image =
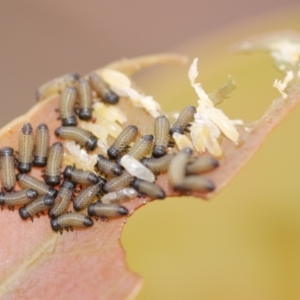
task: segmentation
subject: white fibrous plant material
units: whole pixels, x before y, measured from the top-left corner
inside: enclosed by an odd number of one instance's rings
[[[222,155],[222,150],[219,144],[218,139],[221,134],[236,143],[239,137],[239,133],[235,127],[236,122],[229,119],[222,110],[215,108],[213,103],[202,87],[200,83],[195,83],[195,80],[198,75],[197,64],[199,59],[195,58],[189,70],[189,74],[188,75],[192,86],[199,97],[197,111],[194,116],[195,120],[192,124],[191,129],[191,137],[195,148],[201,152],[207,149],[212,155],[217,156]]]
[[[72,165],[70,166],[76,165],[76,168],[85,170],[86,171],[93,171],[95,166],[97,162],[97,155],[95,154],[92,155],[88,154],[86,150],[82,148],[77,144],[73,141],[66,141],[68,142],[64,142],[64,154],[63,161],[64,165]]]
[[[143,180],[145,180],[149,182],[154,182],[155,180],[155,175],[146,167],[140,162],[130,155],[124,154],[120,160],[120,163],[131,175]]]
[[[99,73],[103,79],[110,87],[110,89],[120,96],[128,97],[134,106],[143,108],[154,118],[158,117],[161,113],[161,109],[160,105],[156,102],[152,96],[144,95],[139,92],[133,88],[130,79],[124,74],[118,71],[110,69],[104,69]]]
[[[285,99],[287,98],[287,94],[283,91],[285,91],[287,87],[289,82],[292,80],[293,80],[294,76],[292,71],[287,71],[286,74],[285,79],[284,77],[283,81],[276,79],[273,85],[274,87],[278,89],[281,94],[284,100]]]

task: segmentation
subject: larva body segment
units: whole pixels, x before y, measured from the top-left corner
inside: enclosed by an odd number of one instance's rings
[[[74,107],[77,96],[77,90],[73,87],[66,87],[64,91],[62,93],[60,101],[60,108],[59,106],[60,117],[62,121],[62,125],[65,126],[76,126],[77,122]]]
[[[141,162],[155,174],[158,174],[167,172],[172,159],[173,159],[175,155],[173,154],[167,154],[159,158],[143,158]]]
[[[185,177],[185,173],[186,165],[193,151],[189,148],[184,148],[172,159],[170,164],[169,167],[168,173],[169,181],[174,190],[179,190],[179,191],[183,189],[182,185]]]
[[[110,104],[114,104],[118,103],[119,99],[119,97],[117,94],[110,90],[109,89],[105,82],[103,81],[101,77],[94,73],[91,73],[89,76],[89,82],[91,86],[93,89],[102,100],[104,102]]]
[[[79,97],[79,110],[78,115],[81,120],[90,120],[92,117],[92,92],[91,87],[89,83],[86,79],[82,78],[79,81],[78,87]]]
[[[53,186],[59,185],[60,183],[60,174],[63,158],[63,153],[64,151],[62,143],[58,142],[57,142],[53,144],[49,150],[48,159],[45,172],[45,181],[48,185]]]
[[[186,175],[193,175],[202,173],[210,171],[214,169],[219,166],[219,162],[214,158],[209,156],[203,156],[205,157],[200,157],[187,164],[186,169]]]
[[[44,195],[35,200],[28,204],[20,208],[19,211],[20,217],[24,220],[31,218],[33,221],[33,216],[36,215],[40,215],[38,214],[48,209],[53,206],[54,202],[54,198],[53,198],[48,195]]]
[[[147,135],[144,135],[136,141],[132,147],[128,152],[127,154],[133,157],[137,160],[139,161],[150,153],[152,149],[154,137],[150,134],[145,134]]]
[[[68,213],[61,215],[56,218],[51,219],[51,226],[54,231],[59,231],[62,233],[62,229],[70,230],[68,229],[73,230],[73,228],[81,228],[90,227],[93,225],[93,221],[91,218],[84,214],[75,212],[76,213]]]
[[[57,195],[55,199],[54,205],[49,212],[49,216],[52,218],[56,217],[64,213],[65,213],[68,208],[71,201],[75,185],[73,182],[65,180],[61,185]]]
[[[128,214],[129,213],[127,208],[123,206],[116,204],[105,204],[98,202],[97,203],[93,203],[88,206],[88,215],[92,217],[93,216],[97,217],[95,218],[97,219],[99,217],[104,220],[107,220],[111,218],[115,218],[124,216]]]
[[[45,124],[40,124],[37,128],[35,136],[35,141],[34,154],[33,165],[39,167],[45,167],[47,164],[47,159],[48,155],[50,138],[48,126]]]
[[[165,155],[166,154],[169,143],[169,139],[170,123],[167,117],[163,115],[156,117],[154,124],[154,145],[153,149],[152,154],[153,157],[158,158]]]
[[[26,189],[29,188],[33,189],[37,191],[39,195],[44,195],[46,194],[50,196],[51,197],[55,197],[57,193],[58,192],[54,189],[50,187],[44,182],[30,175],[26,174],[17,174],[16,178],[17,178],[18,181],[22,188]]]
[[[27,173],[30,172],[32,164],[33,156],[34,139],[33,135],[33,131],[32,127],[30,123],[27,123],[23,125],[21,132],[19,136],[19,145],[18,164],[18,168],[19,172],[23,173]]]
[[[98,158],[96,166],[99,171],[108,177],[118,176],[122,174],[122,167],[116,163],[109,160],[105,157],[102,155],[98,155]]]
[[[64,178],[67,179],[68,179],[76,183],[84,185],[91,185],[96,184],[99,180],[98,176],[92,172],[88,171],[84,171],[79,169],[77,169],[71,166],[67,166],[64,171]]]
[[[179,133],[180,134],[184,134],[184,131],[188,131],[187,128],[188,124],[194,119],[194,115],[196,112],[196,108],[193,106],[187,106],[181,111],[176,121],[171,127],[170,131],[170,135],[171,135],[175,132]]]
[[[166,197],[165,193],[162,188],[155,184],[147,181],[136,178],[131,185],[134,189],[135,189],[141,194],[147,195],[148,196],[154,199],[163,199]]]
[[[57,94],[61,94],[64,89],[69,86],[75,86],[80,76],[78,73],[69,73],[48,82],[39,87],[36,94],[38,102],[39,101],[43,100],[52,95]]]
[[[103,188],[103,190],[105,193],[114,192],[122,189],[126,187],[131,184],[131,183],[134,179],[135,178],[126,171],[123,171],[123,172],[120,176],[114,177],[106,182],[106,183]]]
[[[60,127],[55,130],[55,135],[63,139],[72,140],[79,144],[80,146],[85,147],[88,151],[92,151],[96,148],[98,139],[90,132],[84,129],[76,127]]]
[[[31,189],[25,189],[23,190],[5,194],[1,192],[0,195],[0,205],[2,206],[6,205],[10,208],[14,209],[14,206],[18,206],[25,205],[30,202],[34,200],[38,195],[38,191]]]
[[[90,203],[94,201],[94,199],[101,190],[102,186],[103,186],[102,183],[97,183],[97,184],[90,186],[82,190],[75,198],[73,202],[73,206],[75,210],[75,211],[79,211],[87,207]]]
[[[14,150],[9,147],[5,147],[0,149],[0,175],[1,183],[2,187],[5,191],[10,192],[14,189],[16,178],[14,167]]]
[[[113,144],[111,145],[107,151],[108,156],[112,159],[117,159],[119,155],[123,152],[130,143],[134,141],[137,136],[138,132],[138,128],[134,125],[130,125],[125,128],[122,131]]]

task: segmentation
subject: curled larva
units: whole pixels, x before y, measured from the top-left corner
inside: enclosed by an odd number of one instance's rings
[[[176,121],[171,127],[170,131],[169,131],[171,136],[174,132],[176,132],[183,135],[184,131],[188,131],[187,126],[188,128],[189,123],[194,119],[194,115],[196,112],[196,108],[193,106],[187,106],[181,111]]]
[[[79,213],[75,212],[77,213],[68,213],[61,215],[56,218],[51,219],[51,226],[54,231],[59,231],[62,233],[63,229],[69,230],[69,228],[72,232],[73,228],[80,228],[91,227],[93,224],[93,220],[85,214]]]
[[[37,128],[35,136],[35,145],[33,155],[34,153],[33,165],[39,167],[44,167],[47,165],[47,161],[49,146],[50,139],[49,130],[47,125],[42,123]]]
[[[107,151],[108,156],[112,159],[117,159],[120,154],[120,153],[124,151],[130,143],[134,141],[137,136],[138,132],[138,128],[134,125],[130,125],[125,128],[122,131],[116,139],[114,143],[111,145]]]
[[[0,174],[1,184],[4,190],[8,192],[12,191],[15,185],[16,179],[16,177],[14,167],[14,151],[11,147],[5,147],[0,149],[0,169],[1,167]]]
[[[34,139],[33,135],[33,131],[32,127],[30,123],[27,123],[23,125],[21,132],[19,136],[18,164],[18,168],[19,172],[23,173],[27,173],[30,172],[32,164],[33,156]]]
[[[77,90],[73,87],[66,87],[61,96],[60,103],[60,109],[59,107],[60,117],[62,122],[62,126],[76,126],[77,122],[74,107],[77,96]]]
[[[60,127],[55,130],[55,135],[63,139],[72,140],[79,144],[80,146],[84,147],[88,150],[92,151],[96,148],[98,139],[90,132],[81,128],[75,127]]]
[[[48,185],[53,186],[59,185],[60,183],[60,174],[63,158],[63,153],[64,151],[62,143],[58,142],[55,142],[51,147],[49,151],[47,164],[45,172],[45,181]]]

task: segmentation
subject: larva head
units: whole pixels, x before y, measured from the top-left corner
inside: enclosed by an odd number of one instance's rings
[[[111,104],[117,104],[119,100],[119,96],[115,93],[111,91],[110,91],[106,93],[103,97],[104,102]]]
[[[88,215],[92,217],[93,216],[95,216],[95,204],[97,203],[93,203],[89,205],[88,208],[87,213],[88,211]]]
[[[61,228],[62,230],[62,228],[59,223],[57,218],[53,218],[52,220],[51,218],[50,224],[51,222],[51,226],[54,231],[59,231]]]
[[[43,201],[46,206],[51,207],[54,205],[55,200],[54,198],[49,196],[50,195],[46,195],[44,198],[44,201]]]
[[[84,218],[83,224],[85,227],[89,227],[93,226],[94,223],[92,219],[87,216]]]
[[[13,154],[14,150],[10,147],[4,147],[0,149],[0,152],[1,156],[13,156]]]
[[[70,166],[67,166],[64,171],[63,175],[65,179],[70,179],[71,177],[72,172],[74,171],[74,167]]]
[[[61,184],[61,188],[64,188],[72,191],[75,187],[75,185],[72,181],[66,180]]]
[[[38,192],[36,190],[32,189],[28,189],[26,193],[26,195],[28,199],[33,199],[31,200],[35,199],[38,195]]]
[[[153,157],[158,158],[159,158],[165,155],[166,153],[166,149],[167,151],[166,147],[162,146],[154,146],[152,154]]]
[[[127,208],[121,205],[118,205],[118,214],[123,216],[128,215],[129,212]]]
[[[65,126],[76,126],[77,124],[76,116],[74,115],[72,116],[71,116],[67,118],[63,118],[62,121],[62,125]]]
[[[92,109],[84,108],[80,108],[82,109],[79,109],[78,115],[81,120],[90,120],[92,117]]]
[[[55,198],[57,195],[57,190],[53,188],[50,188],[48,191],[47,195],[48,195],[53,198]]]
[[[90,174],[89,173],[87,180],[88,178],[88,180],[91,184],[95,184],[99,182],[99,177],[93,173],[91,171]],[[104,185],[104,183],[101,184]]]
[[[27,211],[26,207],[21,207],[19,210],[19,214],[22,219],[25,220],[30,217],[31,217],[29,213]]]
[[[96,148],[98,139],[97,138],[96,136],[92,135],[91,135],[85,145],[85,146],[88,151],[92,151]]]
[[[1,206],[5,205],[5,199],[4,201],[5,194],[2,192],[0,192],[0,204]]]

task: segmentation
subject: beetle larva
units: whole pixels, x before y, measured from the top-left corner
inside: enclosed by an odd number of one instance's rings
[[[9,147],[5,147],[0,149],[0,165],[1,169],[0,174],[1,184],[4,190],[8,192],[12,191],[15,185],[16,179],[14,167],[14,150]]]
[[[49,143],[50,139],[48,127],[46,124],[40,124],[37,128],[35,136],[35,141],[34,154],[33,165],[36,166],[41,167],[45,167],[47,163],[47,159],[49,147]]]
[[[33,216],[35,215],[39,216],[39,212],[40,213],[48,209],[53,206],[54,202],[54,198],[53,198],[48,195],[44,195],[35,200],[28,204],[20,208],[19,211],[20,217],[24,220],[31,218],[32,222],[33,220]]]
[[[66,87],[66,88],[61,95],[59,113],[60,111],[60,117],[62,121],[62,125],[65,126],[76,126],[77,122],[74,107],[77,96],[77,90],[73,87]]]
[[[92,117],[92,92],[91,87],[89,83],[86,79],[83,78],[79,80],[78,90],[79,92],[79,110],[78,115],[81,120],[90,120]]]
[[[88,151],[92,151],[96,148],[98,139],[90,132],[81,128],[75,127],[60,127],[55,130],[55,135],[63,139],[73,140],[81,146],[86,148]]]
[[[95,216],[97,221],[99,217],[103,220],[106,221],[111,218],[115,218],[120,217],[127,215],[129,213],[127,208],[123,206],[116,204],[104,204],[100,202],[96,202],[98,203],[93,203],[88,206],[88,214],[90,217]]]
[[[153,157],[158,158],[166,154],[169,143],[169,139],[170,123],[167,117],[163,115],[160,115],[162,116],[158,116],[155,120],[154,127],[154,145],[153,149],[152,154]]]
[[[60,172],[62,164],[63,156],[63,151],[64,151],[62,143],[58,142],[57,142],[53,144],[49,150],[48,159],[45,172],[45,181],[48,185],[52,186],[59,185],[60,183]]]
[[[117,176],[122,174],[122,167],[116,163],[109,160],[105,157],[102,155],[98,155],[98,158],[96,166],[99,171],[105,175],[109,177]]]
[[[89,80],[90,84],[93,89],[101,98],[103,102],[110,104],[116,104],[119,100],[119,96],[115,93],[113,91],[109,90],[107,86],[104,82],[101,77],[94,73],[93,73],[89,75]]]
[[[112,159],[116,159],[120,154],[120,153],[124,151],[129,144],[133,141],[134,141],[137,136],[138,132],[138,128],[134,125],[130,125],[125,128],[122,131],[113,144],[111,145],[107,151],[108,156]]]
[[[202,173],[207,172],[214,169],[219,166],[219,162],[215,158],[208,156],[203,156],[205,157],[200,157],[194,160],[186,165],[186,175],[191,175],[198,174]]]
[[[131,184],[131,183],[134,179],[134,177],[126,171],[123,171],[122,175],[115,177],[107,181],[103,188],[103,190],[105,193],[117,191],[122,189]]]
[[[71,201],[75,185],[73,182],[65,180],[61,185],[57,195],[55,199],[55,201],[54,205],[49,212],[49,216],[52,218],[56,217],[66,212],[67,209]]]
[[[193,151],[189,148],[184,148],[172,159],[170,164],[169,167],[168,173],[169,181],[174,190],[182,190],[182,183],[185,177],[185,171],[187,162]]]
[[[78,228],[91,227],[93,224],[93,220],[85,214],[79,213],[75,212],[77,213],[68,213],[61,215],[56,218],[51,219],[51,226],[54,231],[59,231],[62,233],[63,229],[69,230],[73,231],[73,228]]]
[[[186,192],[186,191],[190,192],[194,191],[195,192],[209,192],[215,190],[215,186],[213,182],[209,179],[203,176],[192,175],[190,176],[186,176],[182,182],[180,186],[177,187],[177,190],[180,191]]]
[[[33,132],[31,124],[27,123],[23,125],[21,132],[19,136],[19,145],[18,164],[18,168],[19,172],[23,173],[27,173],[30,172],[32,164],[33,156],[33,149],[34,145]]]
[[[117,204],[122,203],[128,200],[130,200],[136,198],[138,194],[136,190],[133,188],[124,188],[115,192],[111,192],[101,197],[101,202],[107,204]]]
[[[30,175],[24,174],[17,174],[16,178],[21,186],[22,187],[26,189],[26,188],[30,188],[35,190],[37,191],[39,195],[44,195],[46,194],[52,197],[55,197],[57,193],[57,191],[38,179]]]
[[[1,192],[0,195],[0,205],[2,206],[7,205],[9,209],[14,209],[14,206],[17,206],[24,205],[32,201],[38,196],[38,192],[36,190],[30,189],[25,189],[23,190],[5,194]]]
[[[154,182],[155,181],[155,177],[153,173],[146,167],[140,162],[131,156],[126,154],[122,156],[120,160],[120,164],[127,170],[127,172],[136,177],[150,182]]]
[[[85,208],[94,200],[95,196],[100,192],[103,185],[100,181],[99,183],[95,184],[96,185],[89,186],[81,191],[75,198],[73,202],[73,206],[76,211],[79,211]]]
[[[167,172],[168,169],[172,159],[173,159],[175,155],[173,154],[167,154],[159,158],[146,158],[142,159],[141,163],[143,164],[155,174],[158,174]]]
[[[84,171],[79,169],[77,169],[71,166],[67,166],[64,171],[64,178],[67,179],[71,180],[76,183],[84,185],[89,185],[96,184],[99,180],[98,176],[92,172],[88,171]]]
[[[193,106],[187,106],[181,111],[176,121],[171,127],[170,131],[170,135],[171,135],[175,132],[176,132],[183,135],[184,131],[188,131],[187,128],[187,127],[192,120],[194,119],[194,115],[196,112],[196,108]]]
[[[155,184],[147,181],[136,178],[131,185],[131,186],[135,189],[140,193],[148,196],[155,199],[163,199],[167,196],[166,195],[162,188]]]
[[[79,78],[80,77],[78,73],[69,73],[48,82],[39,87],[39,88],[36,94],[38,102],[39,101],[45,99],[49,96],[53,95],[54,94],[59,94],[68,86],[75,86],[76,83]]]
[[[140,161],[143,158],[148,154],[151,152],[154,138],[153,135],[149,134],[145,135],[144,135],[136,141],[132,147],[128,152],[127,154],[135,158],[135,159]]]

